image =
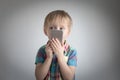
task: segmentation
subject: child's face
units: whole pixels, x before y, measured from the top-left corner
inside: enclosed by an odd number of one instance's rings
[[[62,42],[64,43],[64,42],[67,38],[69,35],[70,30],[68,25],[68,21],[67,20],[63,20],[61,21],[58,19],[57,19],[52,23],[50,24],[52,25],[50,25],[44,30],[49,39],[50,39],[50,32],[52,29],[61,30],[63,31],[63,38]]]

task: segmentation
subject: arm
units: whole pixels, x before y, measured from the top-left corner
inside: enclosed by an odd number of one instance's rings
[[[64,79],[65,80],[73,80],[75,72],[75,67],[73,66],[68,66],[66,62],[65,58],[58,57],[58,61],[60,68],[61,73]],[[64,54],[63,57],[65,57]]]
[[[66,57],[63,53],[64,49],[64,45],[60,45],[62,44],[56,39],[52,39],[51,44],[51,46],[56,55],[56,57],[57,57],[60,68],[61,73],[64,80],[73,80],[75,72],[75,66],[73,65],[74,66],[70,66],[67,64]],[[71,64],[70,63],[70,65],[71,65]]]
[[[35,72],[36,80],[43,80],[46,76],[49,70],[51,63],[53,55],[52,49],[51,48],[49,44],[50,44],[49,42],[46,46],[45,50],[46,52],[47,57],[44,62],[45,63],[38,63],[36,66]]]
[[[38,63],[36,66],[35,72],[36,80],[43,80],[46,76],[48,72],[52,59],[53,58],[47,58],[43,64],[42,63]]]

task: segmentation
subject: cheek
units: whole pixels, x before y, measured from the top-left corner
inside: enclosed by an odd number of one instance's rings
[[[50,40],[51,35],[50,37],[50,32],[49,34],[48,32],[47,36]]]
[[[68,33],[66,32],[64,32],[63,35],[63,39],[66,39],[68,37]]]
[[[46,31],[46,33],[45,33],[48,38],[50,39],[50,31]]]

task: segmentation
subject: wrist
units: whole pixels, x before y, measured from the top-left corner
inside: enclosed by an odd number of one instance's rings
[[[59,62],[63,62],[67,63],[68,61],[68,56],[62,55],[58,57],[57,57]]]
[[[65,55],[62,53],[57,53],[56,56],[57,58],[61,58]]]
[[[60,60],[64,59],[64,55],[61,54],[59,55],[60,54],[56,55],[58,60]]]
[[[53,58],[53,53],[51,52],[46,52],[46,58]]]
[[[46,59],[51,60],[52,60],[53,57],[51,56],[47,56]]]

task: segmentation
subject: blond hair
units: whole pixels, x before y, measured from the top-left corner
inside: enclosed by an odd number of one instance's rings
[[[71,30],[72,22],[71,16],[66,12],[63,10],[57,10],[50,12],[46,17],[44,23],[44,29],[45,29],[49,26],[55,21],[57,21],[55,20],[59,18],[60,22],[64,20],[66,20],[68,22],[68,26],[69,30]]]

